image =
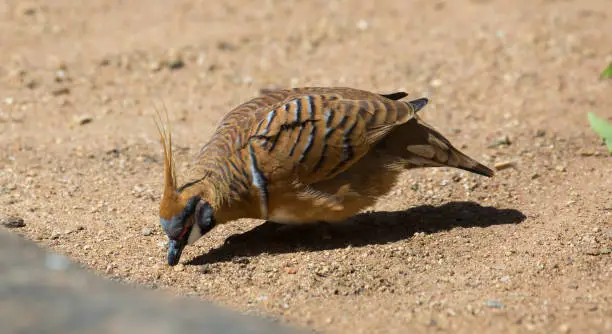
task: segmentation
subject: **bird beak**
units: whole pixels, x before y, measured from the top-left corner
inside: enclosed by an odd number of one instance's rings
[[[180,259],[183,250],[186,244],[186,240],[176,240],[170,239],[169,241],[168,252],[168,264],[169,266],[173,266],[177,265]]]

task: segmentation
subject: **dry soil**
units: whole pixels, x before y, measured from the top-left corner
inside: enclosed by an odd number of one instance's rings
[[[331,333],[457,332],[534,332],[612,333],[612,158],[586,121],[587,111],[611,120],[612,82],[598,76],[612,58],[612,2],[605,0],[553,0],[357,1],[344,0],[194,1],[23,1],[0,1],[0,215],[23,217],[26,227],[11,229],[49,248],[70,256],[100,275],[210,300],[241,311],[273,317],[293,325]],[[395,190],[367,213],[327,230],[318,226],[290,228],[273,233],[256,228],[262,221],[242,220],[219,227],[183,253],[183,263],[172,269],[165,264],[165,240],[156,216],[161,190],[162,155],[152,117],[156,108],[167,108],[173,125],[179,171],[185,169],[227,110],[256,95],[261,87],[346,86],[382,92],[405,90],[413,97],[428,96],[432,100],[422,115],[466,152],[488,165],[502,168],[492,180],[447,168],[407,171]],[[234,234],[243,234],[229,244],[224,241]]]

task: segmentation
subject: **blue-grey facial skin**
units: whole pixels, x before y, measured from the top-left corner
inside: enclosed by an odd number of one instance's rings
[[[168,237],[169,241],[168,252],[168,264],[171,266],[178,264],[184,247],[187,243],[191,231],[191,227],[185,234],[183,231],[188,220],[193,214],[196,208],[198,201],[198,197],[192,197],[183,211],[170,219],[160,218],[160,223],[164,232]]]
[[[186,244],[186,242],[187,241],[170,239],[169,241],[168,250],[168,264],[169,266],[173,266],[177,265],[180,259],[183,250]]]
[[[173,238],[172,236],[176,236],[180,235],[183,229],[183,222],[179,221],[176,216],[169,220],[161,218],[160,221],[162,228],[168,237],[169,241],[168,250],[168,264],[172,266],[176,265],[180,259],[181,254],[186,242],[182,242],[179,240]]]

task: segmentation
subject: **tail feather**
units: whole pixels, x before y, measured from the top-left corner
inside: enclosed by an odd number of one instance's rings
[[[441,167],[445,166],[450,167],[457,168],[488,177],[494,176],[494,171],[455,148],[444,136],[421,120],[417,117],[415,117],[404,124],[398,127],[380,143],[379,148],[390,154],[397,156],[404,162],[406,168],[435,167]]]

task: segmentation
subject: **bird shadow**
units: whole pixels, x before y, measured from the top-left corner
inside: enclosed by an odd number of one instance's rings
[[[324,223],[297,225],[283,225],[270,222],[266,222],[246,232],[228,237],[223,245],[186,262],[187,265],[200,265],[230,261],[236,257],[250,257],[264,253],[275,254],[299,251],[315,251],[344,248],[350,245],[354,247],[393,242],[409,238],[417,232],[434,233],[460,227],[467,228],[520,223],[527,218],[522,212],[514,209],[499,209],[492,207],[485,207],[473,202],[451,202],[438,206],[424,205],[411,208],[403,211],[362,213],[353,217],[345,222],[332,224]]]

